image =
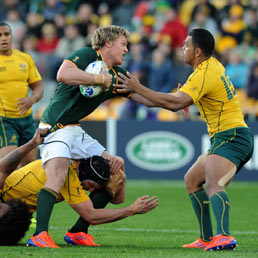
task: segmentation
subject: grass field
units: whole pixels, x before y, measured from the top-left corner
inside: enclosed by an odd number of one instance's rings
[[[136,198],[144,194],[155,195],[159,198],[159,205],[156,209],[149,213],[144,215],[138,215],[113,223],[91,227],[90,232],[95,238],[96,242],[101,244],[101,247],[89,247],[69,246],[64,243],[63,238],[69,227],[71,227],[78,217],[69,206],[64,203],[57,204],[54,209],[51,219],[49,232],[52,233],[52,237],[61,248],[59,249],[35,248],[25,246],[26,241],[34,233],[32,228],[21,242],[19,246],[11,247],[0,247],[0,258],[7,257],[13,258],[36,257],[61,258],[70,257],[105,258],[124,257],[128,258],[187,257],[240,257],[247,258],[258,257],[258,183],[233,182],[228,189],[228,193],[231,203],[231,233],[237,240],[239,245],[235,251],[207,252],[197,249],[184,249],[180,247],[184,244],[192,242],[198,235],[199,231],[190,201],[182,181],[133,181],[129,180],[127,184],[127,200],[121,207],[131,204]],[[117,207],[112,204],[107,207]]]

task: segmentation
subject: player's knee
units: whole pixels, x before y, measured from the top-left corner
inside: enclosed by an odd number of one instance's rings
[[[188,174],[187,173],[184,177],[184,181],[187,189],[189,191],[194,187],[194,183],[192,182],[194,182],[194,178],[193,178]]]
[[[190,174],[186,174],[184,177],[184,179],[186,187],[188,193],[190,194],[199,190],[203,188],[203,183],[205,182],[201,181],[200,180],[200,179],[195,177]]]
[[[221,191],[225,190],[225,188],[220,186],[219,186],[217,182],[207,180],[205,186],[205,190],[208,196],[210,197],[216,193]]]

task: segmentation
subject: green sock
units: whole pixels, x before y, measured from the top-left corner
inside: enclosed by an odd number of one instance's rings
[[[103,188],[99,188],[101,189],[97,189],[90,194],[89,196],[93,204],[93,207],[97,209],[102,208],[103,208],[109,203],[112,198],[110,194]],[[71,233],[83,232],[88,233],[88,227],[91,225],[81,217],[80,217],[75,224],[69,231]]]
[[[46,188],[42,188],[39,193],[37,200],[37,219],[36,230],[34,234],[34,236],[38,234],[43,231],[48,231],[49,220],[51,215],[52,210],[56,200],[57,194],[57,193],[50,189]]]
[[[189,195],[199,223],[200,229],[200,238],[206,241],[210,241],[210,237],[214,236],[213,235],[212,225],[211,220],[209,205],[209,199],[205,191],[204,190],[200,190]]]
[[[229,219],[230,203],[227,195],[224,191],[220,191],[222,192],[219,192],[210,197],[210,199],[213,209],[215,217],[217,224],[217,235],[219,234],[230,235],[229,228]]]

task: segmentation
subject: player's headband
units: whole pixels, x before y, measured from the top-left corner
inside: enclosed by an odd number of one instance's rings
[[[92,164],[92,161],[94,156],[90,157],[90,166],[93,172],[101,179],[105,181],[108,181],[109,179],[109,177],[106,177],[106,178],[102,176],[97,172]]]
[[[93,156],[89,158],[82,160],[79,166],[79,178],[81,182],[86,180],[90,180],[100,185],[104,185],[108,182],[110,174],[109,162],[100,156]]]

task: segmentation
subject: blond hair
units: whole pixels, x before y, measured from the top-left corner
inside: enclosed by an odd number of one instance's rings
[[[111,42],[115,41],[120,35],[124,35],[128,42],[130,35],[128,31],[122,27],[114,25],[107,25],[109,26],[99,27],[94,33],[92,39],[92,48],[96,50],[98,50],[105,45],[106,42]]]

